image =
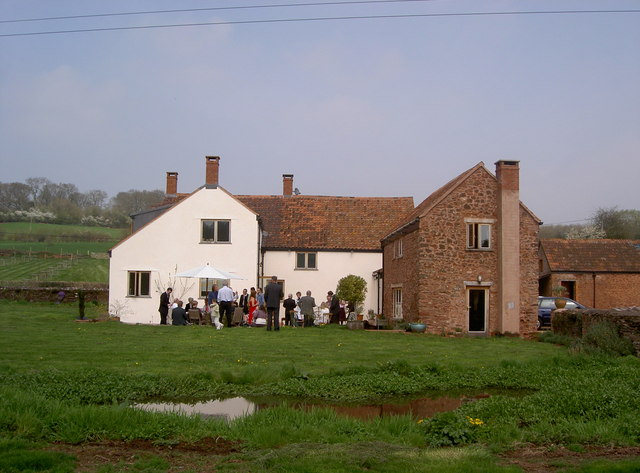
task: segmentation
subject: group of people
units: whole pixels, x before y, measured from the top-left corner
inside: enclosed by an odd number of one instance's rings
[[[160,296],[160,324],[167,325],[170,316],[172,325],[186,325],[190,324],[189,310],[199,310],[200,320],[207,317],[217,329],[239,325],[266,327],[267,331],[279,331],[280,327],[279,311],[281,304],[285,310],[284,325],[310,327],[314,325],[315,312],[317,305],[309,289],[303,297],[300,291],[296,293],[296,298],[291,294],[283,301],[284,296],[282,287],[274,275],[264,289],[251,287],[249,291],[244,288],[240,296],[227,285],[220,288],[214,284],[205,299],[203,308],[199,308],[197,299],[189,298],[185,308],[182,300],[171,298],[173,288],[169,288]],[[327,302],[320,305],[328,307],[329,323],[343,323],[346,319],[345,304],[340,302],[334,292],[328,291]]]
[[[205,317],[208,317],[214,327],[219,330],[223,328],[223,324],[220,321],[219,305],[217,301],[210,303],[206,299],[203,308],[198,308],[198,301],[190,297],[186,305],[182,300],[176,298],[171,301],[172,288],[168,288],[160,297],[160,306],[159,308],[161,325],[167,325],[169,318],[172,325],[189,325],[191,320],[190,315],[190,311],[197,311],[198,319],[201,320]]]

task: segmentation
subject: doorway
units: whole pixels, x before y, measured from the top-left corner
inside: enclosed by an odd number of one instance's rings
[[[468,332],[486,332],[486,321],[488,296],[487,289],[473,288],[467,289],[468,307]]]

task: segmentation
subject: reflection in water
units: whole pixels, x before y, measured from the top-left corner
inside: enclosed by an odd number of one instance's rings
[[[167,403],[156,403],[138,404],[133,407],[156,412],[179,412],[187,414],[198,414],[204,417],[219,417],[230,420],[252,414],[261,409],[283,405],[297,409],[308,410],[320,407],[333,409],[338,414],[365,420],[394,415],[409,415],[416,420],[431,417],[438,413],[454,410],[466,402],[488,397],[488,393],[470,396],[445,396],[434,398],[427,398],[413,399],[405,402],[358,405],[347,405],[277,401],[258,401],[254,402],[242,397],[191,404]]]
[[[133,407],[149,411],[160,412],[177,412],[187,414],[198,414],[204,417],[219,417],[227,420],[231,420],[248,415],[252,414],[257,411],[258,407],[256,404],[244,398],[238,397],[228,399],[211,401],[192,404],[166,403],[153,403],[135,404]]]

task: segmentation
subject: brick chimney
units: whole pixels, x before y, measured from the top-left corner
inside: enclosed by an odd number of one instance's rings
[[[205,184],[207,188],[214,188],[218,187],[219,177],[219,165],[220,157],[216,156],[205,156],[206,164],[206,177]]]
[[[293,194],[293,174],[284,174],[282,175],[283,179],[283,196],[292,196]]]
[[[177,195],[177,190],[178,172],[166,172],[166,196],[173,196]]]
[[[521,282],[520,261],[520,217],[519,180],[519,161],[501,161],[496,162],[496,175],[498,182],[498,263],[499,285],[498,289],[499,301],[499,330],[503,333],[508,332],[516,334],[520,332],[520,286]]]

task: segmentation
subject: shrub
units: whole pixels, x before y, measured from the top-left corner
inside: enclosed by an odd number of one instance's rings
[[[635,352],[633,344],[628,338],[621,336],[618,327],[610,321],[598,321],[590,325],[582,338],[577,344],[575,350],[588,354],[603,354],[613,356],[622,356],[633,355]]]
[[[340,279],[337,285],[336,295],[339,299],[352,302],[356,308],[365,301],[367,290],[367,283],[362,277],[351,274]]]
[[[481,429],[484,423],[481,419],[473,418],[464,415],[456,411],[451,411],[438,414],[425,421],[417,421],[424,425],[427,444],[432,447],[437,447],[463,445],[476,442]]]

